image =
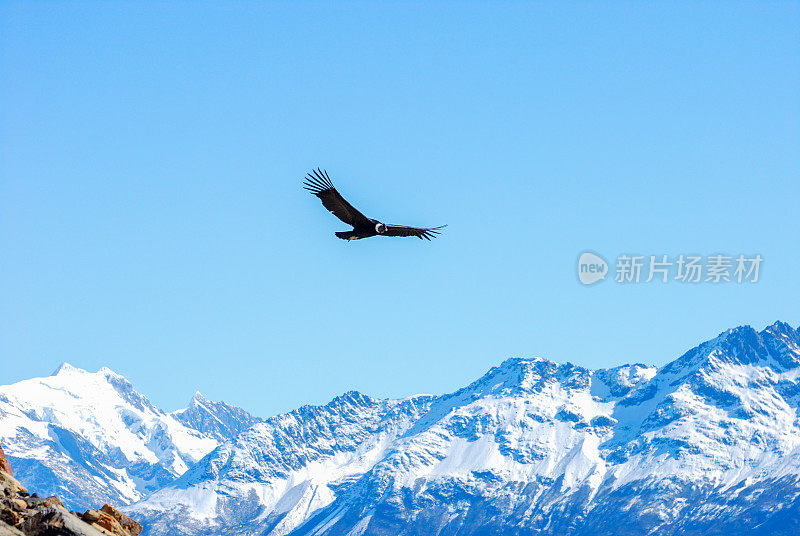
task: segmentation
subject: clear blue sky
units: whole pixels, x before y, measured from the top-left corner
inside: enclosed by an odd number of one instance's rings
[[[454,3],[118,3],[2,2],[0,14],[0,384],[50,373],[62,360],[92,371],[106,365],[121,373],[167,411],[185,405],[195,389],[265,416],[356,389],[380,397],[455,390],[510,356],[539,356],[599,368],[630,362],[665,363],[702,340],[741,323],[760,328],[778,319],[800,325],[800,6],[797,2],[643,3],[506,3],[490,6]],[[575,271],[576,256],[587,248],[602,254],[759,253],[765,258],[759,284],[579,285]],[[450,226],[432,243],[412,239],[340,241],[332,233],[347,229],[301,188],[301,177],[313,166],[326,167],[341,192],[368,215],[396,223]]]

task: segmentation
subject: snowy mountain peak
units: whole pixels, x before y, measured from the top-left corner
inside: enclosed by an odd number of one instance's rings
[[[198,390],[192,395],[192,396],[186,409],[193,407],[208,408],[209,406],[213,406],[214,402],[208,399]],[[173,414],[177,414],[185,410],[177,410],[179,411],[173,412]]]
[[[226,441],[235,437],[243,431],[262,420],[254,416],[241,408],[222,402],[214,402],[204,397],[199,391],[195,391],[186,409],[176,411],[171,414],[174,418],[186,425],[220,442]]]
[[[27,380],[0,388],[0,439],[17,472],[25,479],[36,483],[40,493],[59,494],[70,507],[83,507],[103,501],[124,504],[140,499],[143,495],[169,483],[217,445],[217,441],[183,425],[154,406],[123,377],[107,369],[92,373],[64,363],[52,376]]]
[[[497,396],[504,396],[522,393],[530,393],[540,391],[553,383],[559,383],[566,387],[578,387],[588,385],[591,370],[568,363],[562,364],[539,357],[528,358],[516,357],[506,360],[498,366],[492,368],[483,376],[462,390],[455,392],[452,396],[461,396],[466,392],[472,392],[473,397],[486,395]]]
[[[366,406],[374,405],[378,401],[375,399],[354,389],[334,398],[334,399],[326,405],[331,406],[343,405]]]
[[[718,368],[726,364],[735,365],[765,366],[777,372],[795,369],[800,365],[798,354],[800,350],[800,333],[785,322],[777,322],[759,332],[750,326],[741,326],[727,330],[715,338],[699,345],[664,367],[665,372],[675,375],[686,375],[696,371]]]
[[[800,326],[796,329],[792,328],[787,322],[777,321],[762,332],[762,335],[768,335],[773,338],[778,339],[787,343],[797,345],[800,338]]]
[[[764,330],[777,336],[781,334],[792,334],[798,331],[786,322],[778,320]]]
[[[78,372],[87,372],[83,370],[75,367],[67,362],[62,362],[51,374],[51,376],[56,376],[60,374],[66,374]]]
[[[107,367],[101,367],[97,372],[93,373],[83,369],[74,366],[67,362],[64,362],[51,373],[51,377],[67,375],[85,375],[108,378],[116,380],[123,380],[130,385],[130,383],[121,375]]]

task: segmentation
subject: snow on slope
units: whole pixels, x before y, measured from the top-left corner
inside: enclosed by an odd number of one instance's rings
[[[800,334],[786,324],[778,323],[759,333],[748,326],[727,331],[662,368],[636,364],[595,371],[570,364],[558,364],[542,359],[509,359],[468,386],[450,395],[381,401],[352,392],[322,407],[306,407],[257,425],[211,453],[179,480],[132,507],[131,512],[148,524],[148,534],[236,535],[483,534],[543,534],[692,533],[693,527],[726,527],[729,534],[786,522],[800,512],[800,385]]]
[[[217,441],[185,426],[153,405],[135,390],[126,379],[106,368],[91,374],[64,363],[52,376],[27,380],[0,388],[0,439],[18,477],[41,494],[58,494],[70,508],[94,507],[107,501],[117,504],[128,504],[171,482],[216,446]]]

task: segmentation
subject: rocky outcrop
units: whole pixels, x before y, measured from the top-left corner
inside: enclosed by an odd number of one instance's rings
[[[43,498],[34,493],[30,495],[27,489],[14,478],[10,465],[0,447],[0,536],[138,536],[142,531],[142,526],[131,518],[106,503],[100,510],[89,510],[82,514],[68,511],[58,497],[54,496]]]
[[[13,472],[9,463],[1,446],[0,447],[0,470],[6,473],[11,476],[13,476]]]
[[[127,535],[134,536],[138,536],[142,531],[142,526],[124,513],[109,505],[105,504],[100,510],[89,510],[80,516],[83,521],[97,527],[99,527],[113,534],[123,536]]]

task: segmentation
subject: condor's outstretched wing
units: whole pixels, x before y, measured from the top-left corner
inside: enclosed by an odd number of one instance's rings
[[[329,178],[327,172],[318,169],[309,173],[304,183],[304,188],[319,197],[325,207],[342,221],[355,227],[371,225],[372,222],[343,198],[335,188]]]
[[[386,236],[394,236],[405,237],[414,236],[423,239],[431,240],[431,238],[435,238],[446,225],[433,228],[421,228],[395,225],[388,224],[386,230],[383,234]]]

